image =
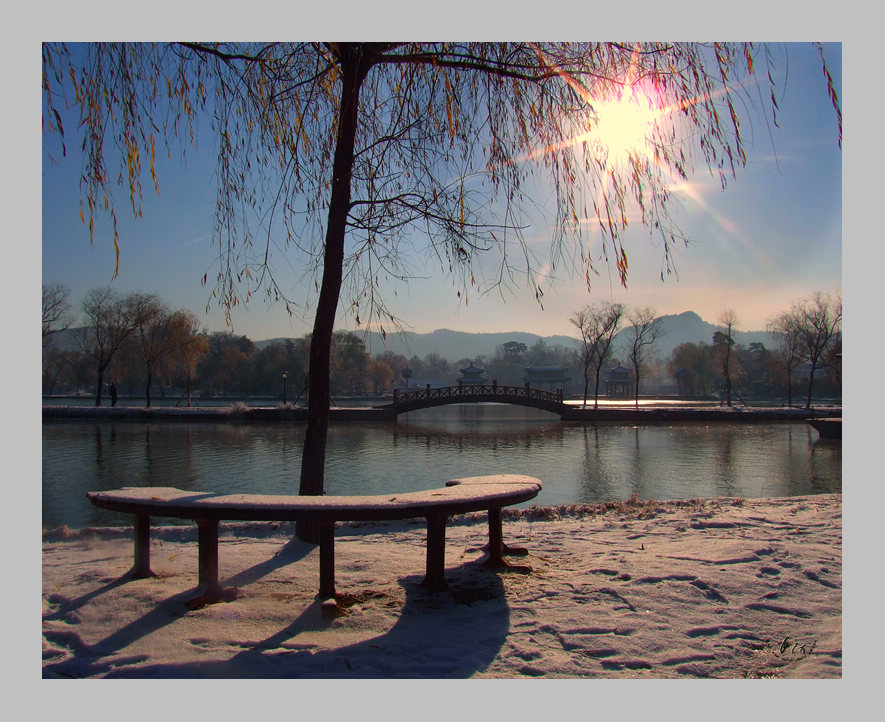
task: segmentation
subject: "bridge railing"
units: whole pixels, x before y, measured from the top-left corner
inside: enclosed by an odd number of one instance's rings
[[[432,388],[429,384],[424,388],[402,392],[397,389],[393,391],[393,406],[405,405],[423,401],[440,400],[449,400],[453,402],[466,397],[490,397],[499,398],[504,402],[513,399],[523,399],[562,404],[563,400],[562,390],[550,391],[532,388],[527,384],[523,387],[499,385],[493,380],[491,384],[466,384],[460,383],[456,386]]]

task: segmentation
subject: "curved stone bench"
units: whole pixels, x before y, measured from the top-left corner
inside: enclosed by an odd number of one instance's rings
[[[427,522],[426,572],[422,585],[432,592],[447,589],[444,573],[446,522],[451,515],[487,510],[489,523],[488,564],[506,566],[503,554],[524,552],[503,545],[501,508],[534,498],[541,490],[541,482],[534,477],[506,474],[450,480],[444,488],[390,495],[356,496],[320,496],[206,493],[181,490],[169,487],[126,487],[117,490],[87,492],[87,497],[99,508],[134,514],[134,564],[130,574],[135,577],[153,576],[150,566],[150,519],[154,516],[193,519],[198,527],[198,575],[200,591],[192,606],[230,598],[218,580],[218,525],[220,520],[309,521],[317,523],[319,530],[320,564],[319,597],[335,598],[334,563],[334,523],[340,521],[399,520],[424,517]]]

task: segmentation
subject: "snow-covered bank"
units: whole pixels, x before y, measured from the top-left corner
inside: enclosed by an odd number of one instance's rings
[[[132,562],[132,539],[129,529],[46,532],[43,541],[43,677],[466,678],[470,677],[735,678],[757,677],[838,678],[842,675],[842,507],[840,494],[778,499],[641,502],[525,511],[505,519],[505,540],[529,548],[532,574],[494,573],[479,564],[487,530],[481,518],[452,520],[447,536],[447,573],[452,593],[429,595],[417,585],[423,576],[425,528],[421,523],[342,525],[336,531],[337,586],[343,614],[324,617],[316,600],[317,548],[292,539],[292,527],[269,524],[224,524],[219,548],[222,583],[239,589],[236,600],[189,611],[186,603],[196,584],[197,553],[194,529],[163,527],[152,532],[154,579],[130,580],[125,575]]]

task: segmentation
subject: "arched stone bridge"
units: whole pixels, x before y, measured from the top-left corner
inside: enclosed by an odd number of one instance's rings
[[[460,384],[456,386],[437,388],[428,387],[403,392],[395,389],[392,403],[383,407],[396,414],[449,404],[490,402],[519,405],[544,410],[563,416],[567,408],[563,401],[562,390],[550,391],[532,388],[527,383],[524,387],[499,385],[494,381],[490,384]]]

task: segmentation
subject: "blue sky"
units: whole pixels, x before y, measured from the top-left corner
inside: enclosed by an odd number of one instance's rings
[[[470,296],[467,304],[457,298],[451,281],[417,260],[417,280],[398,288],[390,307],[415,331],[426,332],[443,327],[466,331],[528,331],[546,335],[575,333],[567,318],[583,305],[603,298],[637,306],[653,306],[659,314],[693,310],[712,323],[723,309],[733,308],[743,330],[758,330],[776,312],[816,290],[842,292],[842,155],[837,143],[836,117],[828,99],[817,50],[810,43],[789,44],[789,76],[779,95],[779,128],[767,125],[759,115],[750,115],[743,126],[750,160],[725,189],[702,167],[691,180],[692,195],[682,194],[674,218],[692,242],[675,254],[677,275],[659,279],[663,255],[639,224],[625,236],[630,265],[628,290],[624,291],[603,263],[590,295],[580,277],[559,279],[546,293],[542,310],[528,289]],[[114,258],[109,219],[99,219],[93,246],[79,216],[79,160],[76,142],[68,138],[68,157],[61,158],[56,141],[44,139],[42,174],[42,279],[68,285],[75,306],[90,289],[109,284],[121,293],[137,290],[156,293],[172,306],[190,308],[210,331],[225,329],[224,313],[199,281],[206,272],[213,276],[214,155],[210,146],[189,150],[186,167],[177,160],[159,162],[160,197],[145,178],[143,218],[133,219],[124,189],[117,190],[121,261],[118,277],[112,281]],[[233,314],[233,330],[257,340],[277,336],[299,336],[310,330],[311,316],[291,319],[281,305],[269,305],[259,296]],[[829,66],[841,96],[842,61],[841,44],[826,45]],[[543,227],[528,232],[528,242],[542,254],[547,242]],[[355,328],[354,320],[341,316],[339,327]],[[48,149],[58,161],[48,162]]]

